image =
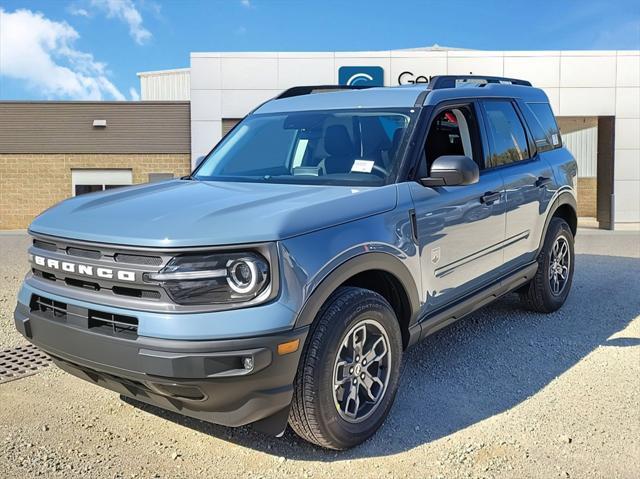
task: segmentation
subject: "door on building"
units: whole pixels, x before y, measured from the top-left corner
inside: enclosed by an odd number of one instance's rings
[[[102,191],[132,184],[132,169],[72,169],[72,196],[80,195],[97,191]]]
[[[598,117],[559,117],[558,123],[562,136],[562,141],[564,145],[574,156],[578,165],[578,183],[577,187],[578,201],[578,216],[585,218],[596,218],[597,212],[598,179],[597,175],[598,147]]]

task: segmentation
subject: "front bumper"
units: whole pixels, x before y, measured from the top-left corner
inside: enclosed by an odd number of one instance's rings
[[[250,338],[201,341],[160,339],[141,336],[130,338],[118,337],[89,329],[82,321],[70,317],[69,321],[43,313],[19,301],[14,314],[16,327],[27,339],[52,356],[58,366],[70,373],[134,399],[185,415],[227,426],[240,426],[276,416],[280,417],[278,425],[268,427],[269,432],[281,432],[286,424],[286,414],[292,398],[293,382],[308,328],[302,328],[280,333]],[[277,344],[299,339],[299,347],[294,353],[278,355]],[[71,313],[80,318],[79,309]],[[249,368],[245,367],[246,362],[253,365]]]

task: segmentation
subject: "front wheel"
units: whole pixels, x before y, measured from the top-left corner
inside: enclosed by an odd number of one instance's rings
[[[330,449],[346,449],[361,443],[374,434],[384,421],[393,402],[398,385],[402,350],[401,332],[394,311],[386,300],[377,293],[364,289],[352,287],[342,287],[331,296],[321,310],[313,325],[310,338],[301,359],[294,387],[294,394],[289,422],[294,431],[305,440]]]
[[[543,247],[538,256],[538,269],[532,281],[520,290],[520,299],[528,309],[539,312],[550,313],[560,308],[564,303],[570,291],[574,272],[574,239],[573,234],[567,222],[560,218],[552,218],[548,228]]]

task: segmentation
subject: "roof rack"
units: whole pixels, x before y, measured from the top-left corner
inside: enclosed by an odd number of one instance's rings
[[[357,90],[371,88],[371,86],[359,85],[314,85],[310,86],[298,86],[292,87],[284,91],[274,98],[276,99],[280,99],[311,94],[316,93],[321,93],[333,91],[348,90]]]
[[[462,84],[482,86],[486,84],[507,84],[532,87],[530,81],[504,77],[473,75],[442,75],[431,77],[428,86],[428,88],[432,90],[459,87],[461,82]]]

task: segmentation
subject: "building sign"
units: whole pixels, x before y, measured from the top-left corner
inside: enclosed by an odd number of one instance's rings
[[[339,68],[339,85],[360,86],[384,86],[384,71],[382,67],[378,66],[343,66]]]
[[[429,77],[425,75],[419,74],[415,74],[410,71],[404,71],[398,75],[398,85],[410,84],[423,83],[429,83]]]

